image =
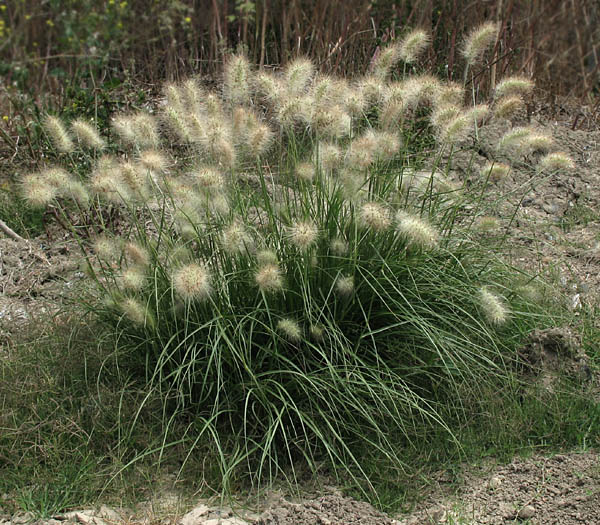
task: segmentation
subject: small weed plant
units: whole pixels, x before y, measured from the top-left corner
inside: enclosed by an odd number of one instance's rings
[[[366,76],[352,81],[317,73],[311,61],[299,57],[277,74],[253,70],[242,54],[232,55],[225,65],[222,86],[211,92],[194,79],[167,85],[157,111],[115,116],[112,137],[103,137],[85,119],[67,123],[48,115],[44,128],[63,162],[23,178],[23,193],[30,204],[50,208],[81,244],[92,288],[82,300],[115,340],[114,364],[163,402],[164,449],[173,444],[167,436],[175,421],[185,421],[188,458],[208,445],[218,456],[224,488],[244,471],[258,483],[280,475],[297,477],[299,464],[348,476],[369,487],[369,476],[363,467],[368,456],[402,469],[401,449],[441,430],[454,440],[451,420],[468,420],[480,394],[508,381],[516,347],[525,331],[544,317],[532,301],[532,285],[516,291],[511,272],[471,240],[474,194],[446,179],[454,150],[467,148],[490,118],[506,119],[523,106],[522,95],[533,88],[528,79],[512,78],[499,83],[494,104],[464,107],[465,87],[422,74],[406,75],[429,41],[426,33],[417,30],[380,53]],[[549,141],[529,128],[513,128],[502,139],[497,155],[538,159],[540,173],[569,168],[570,158],[550,150]],[[487,24],[468,38],[464,51],[471,69],[493,42],[497,27]],[[494,160],[481,174],[481,188],[511,168]],[[426,142],[435,146],[424,159],[415,151]],[[406,72],[400,80],[390,80],[394,70]]]

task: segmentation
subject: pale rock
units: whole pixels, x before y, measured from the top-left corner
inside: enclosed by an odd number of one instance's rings
[[[208,515],[209,511],[208,505],[201,504],[193,509],[182,517],[178,522],[178,525],[198,525],[208,523],[203,520]]]
[[[531,505],[526,505],[518,512],[517,517],[524,520],[525,519],[529,519],[535,516],[536,511],[534,507]]]

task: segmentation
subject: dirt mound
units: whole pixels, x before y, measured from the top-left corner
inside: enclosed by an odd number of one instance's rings
[[[467,474],[464,485],[457,493],[440,503],[439,492],[416,512],[400,521],[400,525],[409,525],[443,523],[465,523],[493,525],[514,522],[524,522],[534,525],[568,525],[583,524],[590,525],[600,523],[600,463],[598,454],[592,452],[583,454],[556,455],[552,457],[517,458],[506,466],[481,467]],[[440,490],[444,490],[442,483]]]
[[[392,525],[398,522],[378,511],[367,503],[345,497],[338,493],[334,493],[316,499],[295,503],[284,501],[274,508],[270,509],[263,513],[255,525],[309,525],[320,524],[324,525],[343,524],[380,525]]]

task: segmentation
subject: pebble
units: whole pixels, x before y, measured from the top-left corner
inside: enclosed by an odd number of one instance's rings
[[[536,512],[536,511],[534,507],[530,505],[526,505],[518,512],[517,517],[521,519],[529,519],[535,516]]]

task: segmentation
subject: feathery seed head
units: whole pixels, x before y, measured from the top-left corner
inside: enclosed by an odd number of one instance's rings
[[[131,199],[144,201],[148,198],[151,192],[149,177],[143,168],[136,164],[127,161],[120,164],[118,172],[127,189],[126,192]]]
[[[358,89],[366,100],[368,105],[372,105],[381,101],[384,96],[385,90],[385,86],[381,79],[370,75],[362,78],[358,84]]]
[[[469,109],[466,113],[472,122],[476,124],[480,124],[488,115],[490,111],[489,106],[485,104],[479,104]]]
[[[122,272],[120,279],[120,283],[122,287],[126,290],[133,291],[139,291],[145,286],[146,276],[143,268],[134,266],[129,268]]]
[[[493,182],[496,182],[504,178],[509,174],[510,170],[510,166],[499,162],[495,162],[486,164],[481,170],[482,177],[487,178]]]
[[[94,241],[93,246],[93,250],[96,255],[100,259],[108,261],[115,260],[119,255],[120,250],[116,241],[114,238],[108,237],[103,235],[98,237]]]
[[[315,224],[309,221],[302,221],[296,222],[289,228],[288,236],[291,243],[301,250],[305,251],[311,248],[317,241],[319,233]]]
[[[254,79],[254,88],[256,93],[271,103],[273,103],[279,99],[281,100],[284,89],[279,79],[272,74],[264,72],[259,72]]]
[[[353,276],[340,276],[336,279],[335,286],[335,290],[340,296],[347,297],[354,293],[354,280]]]
[[[60,194],[69,184],[73,179],[69,173],[65,170],[61,168],[57,167],[53,167],[45,170],[40,174],[43,179],[50,185],[56,188]]]
[[[133,139],[137,146],[143,149],[156,149],[159,145],[160,140],[158,130],[158,125],[156,120],[152,115],[140,112],[133,117],[132,125]]]
[[[74,145],[72,140],[60,119],[49,115],[43,120],[43,126],[51,141],[56,150],[62,153],[69,153],[74,151]]]
[[[464,42],[462,53],[468,65],[471,66],[480,61],[486,51],[492,44],[496,42],[499,30],[498,24],[491,22],[485,22],[470,32]]]
[[[142,267],[148,267],[150,260],[150,256],[148,252],[145,248],[134,242],[127,242],[124,246],[124,253],[131,262],[137,266]]]
[[[405,239],[407,246],[413,249],[424,250],[431,250],[436,248],[439,236],[437,231],[427,222],[419,217],[410,214],[400,209],[396,215],[396,231]]]
[[[135,324],[142,325],[152,320],[147,309],[141,302],[134,298],[128,297],[123,300],[119,305],[121,310],[127,318]]]
[[[498,99],[494,108],[494,116],[498,118],[509,120],[525,108],[524,100],[518,95],[513,96],[504,96]]]
[[[311,325],[309,330],[311,338],[316,341],[322,341],[324,338],[325,333],[325,329],[321,324],[317,324],[315,325]]]
[[[396,131],[403,123],[406,110],[406,106],[402,100],[397,100],[391,99],[384,103],[380,110],[379,117],[380,127],[385,130]]]
[[[374,153],[379,159],[388,160],[394,157],[400,149],[401,143],[399,137],[395,134],[384,131],[375,131],[374,134],[375,144]]]
[[[391,222],[388,209],[380,203],[370,201],[372,202],[367,202],[362,205],[359,211],[359,218],[362,225],[377,232],[382,232],[389,228]]]
[[[79,142],[84,145],[93,149],[102,150],[106,145],[105,140],[101,137],[96,128],[83,119],[76,119],[71,125],[71,129]]]
[[[276,263],[266,263],[260,265],[255,275],[255,281],[261,291],[265,293],[274,293],[283,289],[283,280],[280,269]]]
[[[499,228],[501,224],[499,220],[495,217],[489,216],[484,216],[479,218],[475,224],[476,229],[481,232],[490,232],[495,231]]]
[[[119,115],[114,117],[111,123],[113,129],[124,143],[128,144],[132,144],[135,142],[134,119],[131,115]]]
[[[299,342],[302,337],[302,332],[300,327],[297,322],[290,318],[286,318],[280,320],[277,325],[277,329],[283,337],[292,342]]]
[[[461,114],[462,109],[457,106],[453,105],[446,105],[442,106],[437,106],[433,112],[430,117],[431,124],[435,127],[439,129],[443,128],[448,125],[451,121]]]
[[[181,267],[174,272],[172,276],[172,280],[175,291],[186,301],[199,300],[204,300],[208,298],[212,290],[210,282],[211,278],[210,274],[205,265],[196,263],[191,263]]]
[[[267,124],[259,124],[249,133],[248,140],[248,147],[253,156],[258,157],[265,154],[268,151],[272,144],[275,136]]]
[[[378,145],[376,136],[373,130],[368,130],[361,136],[354,139],[350,144],[346,154],[346,164],[353,169],[363,169],[368,167],[375,161],[377,148]]]
[[[222,191],[225,186],[225,181],[223,176],[217,168],[209,166],[200,167],[200,168],[192,174],[193,179],[197,187],[203,192],[209,194]]]
[[[439,86],[434,95],[434,102],[436,106],[444,106],[449,105],[461,107],[464,99],[464,90],[463,86],[454,82],[449,82]]]
[[[90,196],[85,186],[80,182],[71,179],[65,189],[67,194],[76,202],[82,207],[87,207],[90,202]]]
[[[299,57],[289,62],[284,71],[283,76],[285,83],[285,87],[288,93],[293,96],[302,94],[307,88],[314,74],[314,64],[308,59],[303,57]]]
[[[373,76],[381,81],[386,80],[392,69],[397,63],[400,58],[400,45],[397,41],[378,50],[378,52],[373,59],[371,63],[371,72]]]
[[[415,109],[421,105],[434,102],[440,85],[439,80],[431,75],[418,75],[407,79],[401,82],[399,87],[400,91],[400,96],[406,108]]]
[[[526,143],[528,137],[532,134],[532,129],[525,127],[515,127],[505,133],[500,139],[498,147],[501,151],[507,152],[512,150],[519,152]]]
[[[471,130],[472,120],[468,113],[462,113],[452,119],[444,126],[440,130],[438,136],[439,141],[444,144],[455,144],[467,138]]]
[[[349,88],[347,91],[343,100],[343,105],[346,111],[352,116],[360,116],[366,111],[368,100],[365,92],[358,87],[353,88]]]
[[[332,143],[323,143],[319,143],[315,152],[316,156],[315,161],[318,161],[318,164],[323,171],[331,171],[340,166],[342,158],[342,153],[339,147]]]
[[[147,169],[151,171],[159,173],[165,171],[168,162],[166,157],[158,150],[144,150],[140,155],[139,160],[142,165]]]
[[[554,152],[546,155],[541,159],[538,165],[540,169],[548,171],[566,170],[566,171],[575,169],[575,165],[572,159],[566,154],[562,152]]]
[[[35,207],[44,207],[51,203],[58,195],[58,188],[47,181],[39,174],[34,174],[23,177],[22,186],[23,198],[31,205]]]
[[[348,243],[344,239],[337,237],[332,240],[330,244],[330,249],[333,254],[337,256],[342,256],[347,254],[349,249]]]
[[[486,287],[482,287],[479,291],[479,299],[480,307],[487,321],[491,324],[498,326],[504,324],[507,320],[509,316],[509,312],[508,309],[501,298],[492,292]]]
[[[530,94],[534,87],[534,82],[526,77],[518,76],[512,76],[502,80],[502,81],[497,84],[494,94],[495,98],[501,97],[520,96],[524,96]]]
[[[253,250],[254,246],[254,242],[251,236],[242,222],[236,220],[223,231],[221,236],[221,240],[224,251],[230,255],[243,254]]]
[[[296,165],[295,170],[295,175],[299,180],[304,181],[308,183],[312,182],[315,176],[315,168],[313,163],[307,162],[303,162]]]
[[[407,63],[414,63],[428,46],[430,43],[430,37],[426,32],[420,29],[415,29],[403,38],[399,47],[399,58]]]
[[[554,143],[553,139],[549,136],[539,133],[532,133],[526,137],[524,142],[523,149],[526,153],[540,152],[547,153]]]
[[[223,84],[224,90],[224,98],[233,104],[247,104],[250,100],[250,91],[251,73],[250,64],[246,56],[242,54],[237,54],[230,57],[226,62],[224,70],[224,80]]]
[[[179,97],[173,97],[173,109],[183,114],[190,112],[197,115],[201,114],[203,110],[203,102],[207,94],[196,78],[189,78],[183,82],[183,83],[179,89]]]

